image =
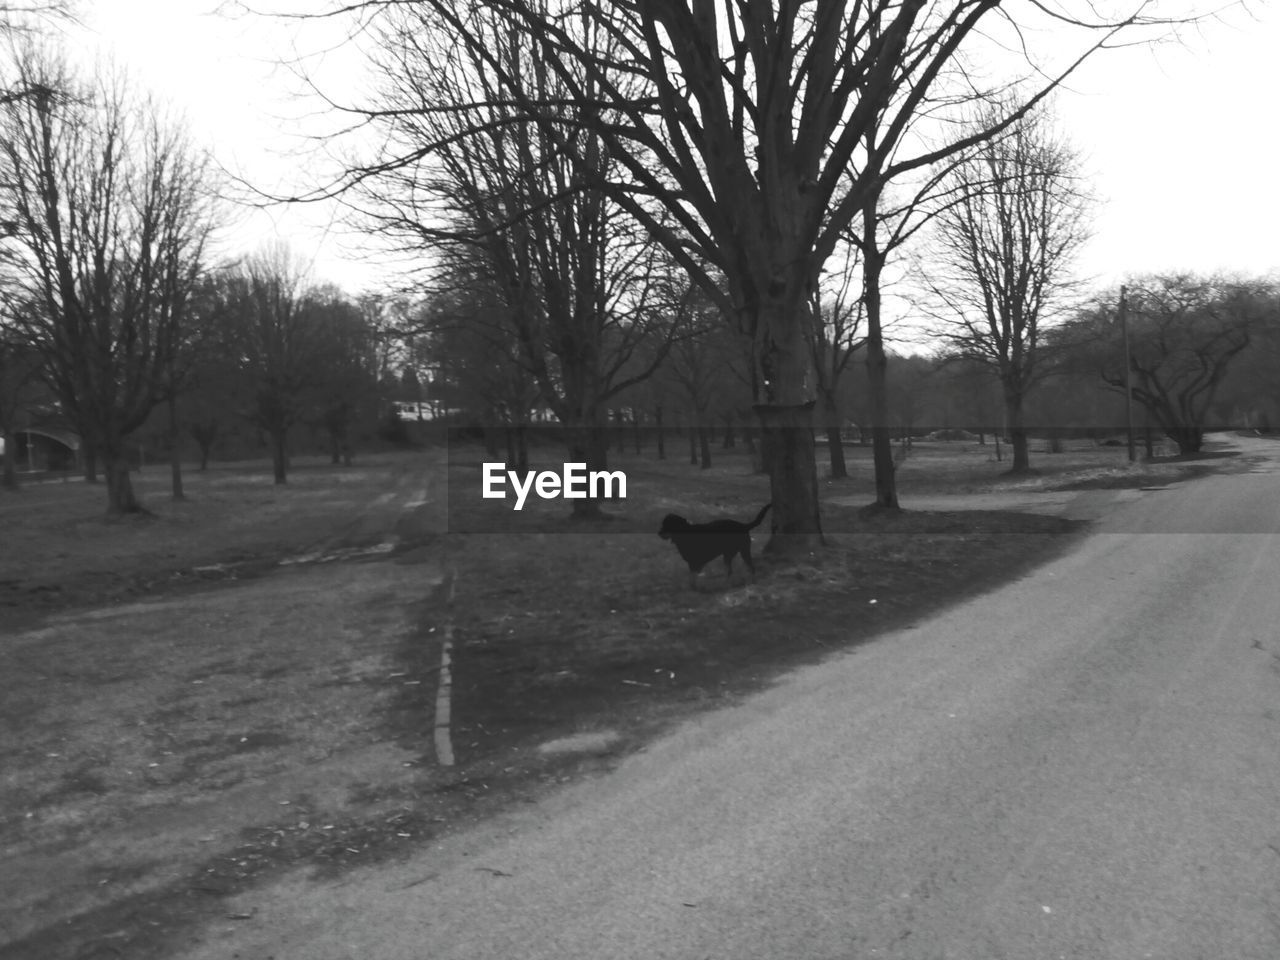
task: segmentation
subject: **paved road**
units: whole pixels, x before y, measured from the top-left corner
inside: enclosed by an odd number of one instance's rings
[[[996,592],[790,678],[740,707],[710,714],[624,764],[618,772],[460,837],[395,870],[355,874],[332,886],[304,880],[244,896],[256,917],[209,931],[200,958],[483,960],[487,958],[793,960],[1065,958],[1275,960],[1280,951],[1280,467],[1270,462],[1248,472],[1171,487],[1117,507],[1073,553]]]

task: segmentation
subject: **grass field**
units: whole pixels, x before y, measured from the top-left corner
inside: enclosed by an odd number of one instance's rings
[[[719,450],[712,470],[623,454],[612,464],[628,472],[628,496],[601,522],[569,523],[564,505],[537,503],[516,515],[504,504],[455,495],[478,485],[481,450],[374,455],[350,469],[299,460],[286,487],[274,487],[264,464],[221,465],[187,477],[188,501],[167,500],[167,472],[157,469],[135,479],[152,515],[118,522],[102,520],[104,491],[81,483],[47,483],[0,495],[0,679],[0,956],[154,958],[220,913],[222,897],[296,866],[330,871],[407,853],[505,802],[535,802],[547,785],[607,768],[671,723],[765,685],[778,671],[861,642],[1014,575],[1065,546],[1075,525],[1054,517],[988,512],[865,514],[848,504],[873,491],[866,451],[852,449],[852,478],[822,484],[830,546],[817,555],[783,562],[764,558],[755,583],[709,571],[695,593],[673,548],[653,535],[664,512],[750,517],[768,497],[767,478],[752,474],[742,452]],[[904,507],[917,493],[1139,486],[1175,478],[1186,464],[1127,465],[1122,448],[1083,448],[1035,458],[1038,475],[1014,480],[977,445],[918,444],[899,470]],[[442,767],[433,737],[441,643],[453,642],[452,744],[457,763]]]

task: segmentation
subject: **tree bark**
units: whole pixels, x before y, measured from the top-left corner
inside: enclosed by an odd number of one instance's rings
[[[1177,444],[1179,455],[1186,455],[1200,452],[1202,448],[1204,432],[1202,428],[1193,426],[1178,426],[1166,428],[1165,434]]]
[[[709,469],[712,465],[710,439],[710,428],[700,423],[698,430],[698,440],[700,459],[700,469]]]
[[[870,320],[872,310],[868,309],[867,369],[871,394],[872,442],[877,505],[887,509],[899,510],[891,432],[888,422],[887,383],[887,360],[880,332],[877,306],[875,322]],[[869,331],[874,328],[875,335]]]
[[[873,457],[876,491],[876,505],[886,509],[900,509],[897,495],[895,469],[889,423],[887,385],[887,357],[884,347],[881,318],[881,300],[880,287],[884,256],[878,247],[876,238],[877,218],[876,199],[871,197],[863,209],[864,232],[863,243],[864,306],[867,323],[866,358],[869,385]]]
[[[122,449],[108,449],[103,451],[103,468],[107,484],[109,516],[121,516],[134,513],[140,513],[143,509],[132,488],[128,453]]]
[[[663,417],[663,408],[662,404],[657,404],[654,409],[657,453],[657,459],[662,460],[666,458],[665,451]]]
[[[772,501],[774,505],[772,536],[765,548],[770,554],[811,552],[824,544],[818,506],[817,476],[812,423],[813,401],[807,404],[786,406],[759,404],[754,407],[760,420],[762,456],[769,469]],[[787,504],[790,509],[779,512],[778,503]]]
[[[813,282],[801,258],[774,272],[775,278],[766,288],[764,301],[756,317],[754,387],[758,401],[754,407],[761,426],[761,455],[770,480],[773,536],[765,548],[770,554],[808,554],[823,544],[818,497],[816,457],[812,418],[815,402],[808,386],[813,383],[812,352],[805,336],[806,324],[798,322],[797,313],[807,309],[808,285]]]

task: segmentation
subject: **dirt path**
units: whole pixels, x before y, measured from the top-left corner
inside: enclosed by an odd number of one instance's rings
[[[403,669],[407,649],[432,644],[433,596],[443,576],[429,543],[443,524],[431,493],[439,465],[430,458],[397,466],[388,490],[318,541],[294,531],[295,548],[165,570],[164,559],[200,558],[192,543],[155,554],[146,550],[110,573],[91,569],[92,551],[71,555],[61,580],[38,568],[29,578],[10,578],[10,615],[0,627],[0,674],[8,679],[1,718],[8,729],[0,778],[0,911],[1,957],[125,956],[141,925],[170,930],[198,918],[244,881],[302,858],[335,866],[388,854],[387,846],[427,831],[432,813],[404,800],[421,784],[421,755],[397,741],[431,695],[411,696],[420,684]],[[164,517],[139,533],[158,543],[171,534]],[[113,606],[79,606],[99,592],[119,597]],[[64,918],[76,918],[62,929],[48,926]],[[75,522],[96,534],[93,520]],[[31,589],[48,579],[50,591]]]

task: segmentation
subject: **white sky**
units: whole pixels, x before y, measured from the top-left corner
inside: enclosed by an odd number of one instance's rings
[[[1095,236],[1082,256],[1081,272],[1110,283],[1129,273],[1178,269],[1262,273],[1280,268],[1280,16],[1258,2],[1254,19],[1237,10],[1227,23],[1210,23],[1184,44],[1104,52],[1087,65],[1057,102],[1063,128],[1086,157],[1097,193],[1106,201],[1096,216]],[[291,181],[308,162],[306,147],[287,135],[301,128],[286,119],[303,109],[289,94],[298,83],[272,59],[288,52],[297,27],[258,17],[231,20],[209,15],[218,0],[99,0],[87,4],[84,50],[100,47],[187,113],[194,135],[211,146],[222,163],[271,189]],[[244,251],[275,235],[289,240],[302,256],[314,257],[315,279],[337,281],[352,291],[381,285],[385,272],[355,256],[356,241],[333,221],[335,211],[311,206],[247,214],[228,237],[228,245]],[[325,40],[313,23],[301,43],[307,51],[322,48]]]

